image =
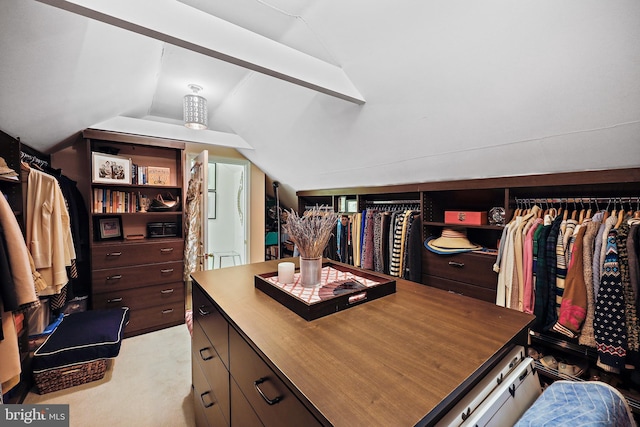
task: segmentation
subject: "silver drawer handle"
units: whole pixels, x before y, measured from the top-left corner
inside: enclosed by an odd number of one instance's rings
[[[200,395],[201,399],[202,402],[205,408],[208,408],[214,405],[215,401],[211,400],[207,403],[206,401],[205,403],[204,397],[211,394],[211,392],[210,391],[206,391]]]
[[[169,253],[173,251],[175,249],[173,248],[161,248],[160,251],[162,253]]]
[[[122,302],[123,298],[115,298],[113,299],[108,299],[107,302],[110,303],[117,303]]]
[[[465,264],[460,262],[450,261],[447,263],[451,266],[458,268],[463,268]]]
[[[164,289],[166,290],[161,290],[161,294],[172,294],[174,291],[174,289]]]
[[[277,403],[282,400],[282,396],[277,396],[273,399],[269,399],[260,388],[259,385],[265,382],[268,378],[264,377],[254,381],[254,386],[255,388],[268,405],[273,405]]]
[[[114,252],[112,253],[107,253],[106,256],[109,257],[121,256],[122,254],[122,252]]]
[[[162,314],[169,314],[173,312],[175,310],[173,309],[166,309],[162,311]]]
[[[112,276],[107,276],[106,279],[109,280],[118,280],[122,278],[122,275],[114,275]]]
[[[162,269],[160,270],[161,274],[168,274],[173,272],[175,270],[172,268],[170,269]]]
[[[210,314],[210,311],[205,310],[206,305],[201,305],[198,309],[199,314],[203,316],[206,316]]]

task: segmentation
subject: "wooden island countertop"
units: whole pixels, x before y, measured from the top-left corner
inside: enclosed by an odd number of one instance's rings
[[[526,345],[528,328],[534,316],[420,284],[395,278],[397,292],[312,321],[307,321],[254,286],[254,275],[276,272],[278,262],[291,261],[298,265],[297,257],[193,273],[194,286],[200,286],[220,310],[225,318],[276,373],[322,424],[337,426],[398,426],[431,425],[438,419],[488,371],[493,367],[513,344]]]

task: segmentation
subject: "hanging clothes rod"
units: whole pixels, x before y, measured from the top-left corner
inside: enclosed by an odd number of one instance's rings
[[[388,201],[386,200],[382,201],[378,200],[375,200],[371,201],[366,201],[366,205],[394,205],[392,204],[399,205],[409,205],[411,204],[416,205],[420,205],[420,200],[392,200]]]
[[[26,162],[28,163],[35,164],[39,166],[49,166],[49,163],[45,160],[39,158],[30,154],[25,153],[21,151],[20,154],[21,160]]]
[[[530,203],[528,204],[545,203],[551,204],[580,203],[584,204],[587,203],[606,203],[610,202],[625,203],[632,203],[640,201],[640,196],[625,196],[623,197],[581,197],[559,198],[554,197],[546,198],[515,198],[516,204],[521,203]]]
[[[600,210],[601,205],[607,211],[612,204],[614,209],[619,205],[622,207],[625,203],[631,208],[636,207],[636,210],[640,210],[640,196],[625,196],[621,197],[592,197],[588,198],[582,197],[554,198],[522,198],[524,199],[515,198],[515,207],[539,205],[556,205],[559,207],[565,206],[566,208],[570,204],[572,204],[574,208],[588,206],[595,204],[596,209]]]

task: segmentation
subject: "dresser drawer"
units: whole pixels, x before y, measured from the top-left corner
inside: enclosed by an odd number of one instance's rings
[[[232,378],[230,382],[231,406],[231,426],[243,426],[260,427],[264,425],[247,400],[240,390],[235,381]],[[280,424],[284,425],[285,421]]]
[[[141,333],[161,328],[180,324],[185,322],[185,305],[183,301],[180,301],[142,309],[131,310],[130,313],[129,323],[125,329],[125,333],[128,337],[136,333]]]
[[[173,262],[150,264],[128,267],[116,267],[108,269],[96,270],[92,270],[92,287],[94,293],[108,292],[133,288],[149,285],[175,282],[183,280],[183,263],[179,261]]]
[[[137,309],[144,308],[171,303],[184,301],[184,286],[183,282],[178,282],[174,283],[142,287],[97,294],[93,294],[93,307],[96,309],[102,309],[125,306],[131,309]]]
[[[193,328],[192,347],[193,359],[192,363],[197,363],[199,364],[214,395],[226,420],[230,420],[229,376],[229,372],[223,363],[202,329],[198,322],[194,322]]]
[[[226,320],[200,287],[194,282],[192,294],[194,323],[199,323],[206,335],[208,339],[213,345],[227,369],[229,366],[228,324]]]
[[[497,257],[481,254],[467,253],[447,255],[439,255],[424,249],[422,261],[422,274],[430,276],[435,276],[451,280],[468,283],[478,287],[495,290],[497,286],[497,275],[492,269]]]
[[[92,268],[93,270],[125,266],[173,261],[180,261],[183,257],[183,241],[180,239],[163,239],[160,241],[134,243],[104,244],[95,245],[92,249]]]
[[[282,426],[282,420],[287,420],[287,425],[300,426],[317,426],[321,425],[316,419],[269,367],[233,328],[229,328],[230,356],[232,361],[230,373],[264,425],[269,426]]]
[[[225,419],[223,412],[224,403],[217,400],[216,396],[206,379],[204,371],[201,365],[198,361],[199,356],[195,350],[192,353],[192,375],[193,387],[194,409],[197,427],[216,427],[229,425],[228,418]],[[228,407],[229,402],[225,403]]]
[[[467,296],[480,300],[495,303],[496,297],[496,289],[489,289],[482,287],[475,286],[471,284],[451,280],[440,277],[423,275],[422,278],[422,283],[425,285]]]

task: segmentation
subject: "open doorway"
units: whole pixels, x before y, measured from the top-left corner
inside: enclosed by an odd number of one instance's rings
[[[206,252],[209,256],[207,269],[214,269],[243,264],[247,263],[248,242],[247,235],[248,189],[249,185],[248,162],[246,161],[215,158],[208,158],[207,215],[207,233]]]
[[[197,155],[188,155],[187,163],[191,168],[192,174],[197,164],[206,164],[208,168],[201,168],[201,183],[199,210],[201,214],[199,222],[197,241],[204,243],[198,251],[201,262],[201,269],[207,270],[221,268],[248,263],[248,232],[249,228],[247,214],[250,208],[249,203],[250,186],[249,177],[249,162],[241,160],[209,157],[206,150]]]

